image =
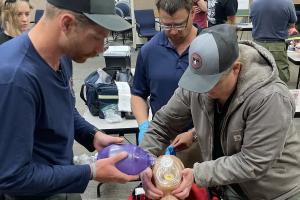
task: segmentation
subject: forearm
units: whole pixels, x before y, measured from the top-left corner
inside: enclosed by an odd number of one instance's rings
[[[17,169],[12,173],[3,173],[2,178],[0,182],[0,190],[4,193],[8,193],[18,195],[50,195],[60,193],[82,193],[86,188],[90,178],[90,169],[88,165],[68,165],[64,166],[58,165],[45,165],[31,162],[27,165],[21,166],[21,163],[12,163]],[[7,174],[10,177],[6,177]]]
[[[206,12],[207,12],[207,2],[204,0],[197,0],[196,3],[200,9],[201,11]]]
[[[93,144],[93,138],[96,131],[94,126],[86,121],[78,112],[74,107],[74,127],[75,131],[74,136],[75,136],[75,140],[85,147],[90,151],[94,151],[95,150]]]
[[[146,100],[138,96],[132,95],[131,100],[131,105],[132,111],[138,123],[139,124],[140,124],[146,120],[148,120],[149,116],[149,109]]]
[[[290,36],[298,34],[298,30],[296,28],[295,24],[289,24],[288,29],[288,35]]]
[[[2,96],[0,99],[1,120],[0,141],[2,142],[0,146],[0,157],[2,161],[0,168],[0,192],[18,195],[31,195],[40,194],[44,195],[60,193],[78,193],[83,192],[87,185],[90,177],[90,170],[88,166],[76,166],[72,165],[72,158],[73,130],[73,113],[70,113],[66,119],[58,115],[50,114],[45,110],[53,108],[46,105],[46,109],[40,105],[45,105],[39,100],[40,93],[31,92],[18,86],[10,86],[0,88]],[[16,101],[22,99],[22,104]]]
[[[292,24],[288,24],[288,29],[295,28],[296,28],[295,23],[290,23]]]
[[[10,125],[11,120],[2,121],[2,128],[7,131],[7,134],[1,134],[0,141],[5,141],[6,145],[0,148],[0,158],[4,161],[0,166],[1,175],[0,176],[0,192],[18,195],[30,195],[41,194],[45,195],[57,193],[66,193],[70,192],[75,193],[79,193],[83,192],[87,185],[90,177],[90,171],[88,166],[77,166],[71,165],[71,160],[64,160],[65,166],[59,165],[52,165],[49,161],[49,164],[46,160],[51,158],[52,154],[37,154],[42,151],[41,149],[37,150],[37,146],[33,146],[34,142],[41,144],[36,140],[34,140],[34,115],[30,114],[29,110],[22,107],[26,116],[15,115],[15,123],[18,124],[18,129]],[[49,144],[48,148],[51,149],[53,146]],[[59,155],[63,156],[64,152],[60,152]],[[33,149],[38,153],[34,153]],[[27,103],[25,101],[22,105]],[[7,118],[11,118],[8,115]],[[25,120],[21,122],[23,118]],[[23,110],[19,107],[20,110]]]

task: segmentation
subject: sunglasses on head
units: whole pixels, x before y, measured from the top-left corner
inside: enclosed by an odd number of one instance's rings
[[[12,3],[15,3],[17,1],[15,0],[6,0],[5,3],[5,5]]]
[[[4,6],[5,5],[15,3],[17,0],[5,0]],[[23,0],[28,2],[30,1],[28,0]]]

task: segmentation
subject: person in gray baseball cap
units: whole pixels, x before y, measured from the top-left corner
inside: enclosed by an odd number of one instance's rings
[[[206,187],[221,199],[300,199],[300,154],[300,138],[293,126],[293,119],[295,112],[295,105],[294,100],[286,85],[278,76],[278,71],[272,54],[264,48],[250,41],[242,41],[238,43],[235,27],[227,24],[222,24],[211,27],[202,31],[192,42],[189,51],[189,66],[183,75],[179,83],[179,87],[175,92],[168,104],[158,111],[150,125],[140,146],[157,157],[180,132],[181,128],[192,118],[201,152],[203,162],[194,164],[193,168],[187,168],[182,171],[182,183],[171,193],[179,199],[185,199],[189,194],[191,187],[194,182],[200,187]],[[140,174],[146,194],[153,199],[159,199],[163,194],[151,181],[152,170],[148,168]]]
[[[48,0],[44,14],[37,24],[28,32],[1,45],[0,50],[0,110],[1,114],[0,155],[1,159],[0,172],[0,192],[2,199],[17,200],[54,200],[74,200],[81,199],[80,195],[85,189],[90,181],[125,183],[132,180],[136,180],[139,176],[129,176],[116,169],[115,163],[127,157],[127,153],[123,152],[110,158],[98,160],[84,165],[74,165],[72,148],[74,139],[85,147],[88,151],[100,150],[112,143],[121,143],[124,139],[117,137],[109,136],[98,130],[94,126],[83,119],[75,108],[75,96],[72,81],[72,60],[79,63],[85,62],[88,58],[96,56],[103,51],[105,39],[108,35],[110,30],[119,31],[129,28],[130,24],[114,14],[114,0]]]
[[[233,27],[225,26],[218,26],[213,29],[205,29],[198,38],[194,40],[190,47],[189,52],[189,66],[181,78],[179,82],[179,86],[188,90],[195,92],[201,93],[205,93],[212,89],[217,83],[225,72],[230,68],[237,59],[239,55],[239,50],[236,35],[236,31]]]

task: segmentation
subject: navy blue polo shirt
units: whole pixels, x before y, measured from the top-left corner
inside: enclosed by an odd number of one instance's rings
[[[133,86],[131,92],[134,95],[139,96],[144,99],[147,99],[150,95],[150,105],[153,116],[162,106],[166,104],[173,94],[175,90],[178,86],[178,83],[182,75],[188,66],[188,48],[180,56],[169,41],[167,37],[164,32],[160,32],[154,36],[151,40],[142,47],[138,55],[133,83]]]

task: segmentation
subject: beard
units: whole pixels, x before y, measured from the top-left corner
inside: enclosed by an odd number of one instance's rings
[[[86,62],[87,58],[81,58],[75,57],[77,58],[72,58],[73,61],[77,63],[82,63]]]
[[[84,54],[81,52],[75,52],[69,56],[71,59],[77,63],[84,63],[88,58],[92,58],[98,56],[98,54],[99,53],[95,52]]]

